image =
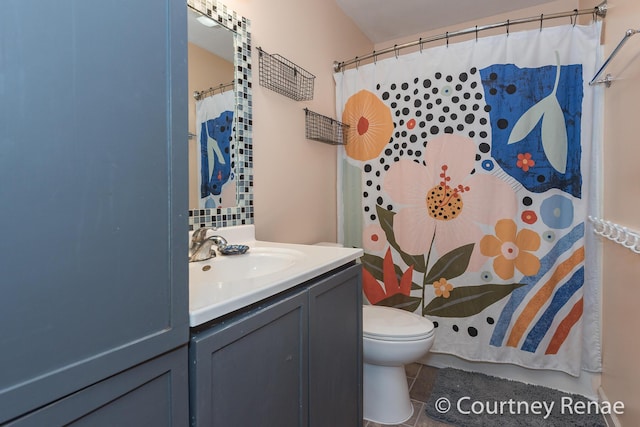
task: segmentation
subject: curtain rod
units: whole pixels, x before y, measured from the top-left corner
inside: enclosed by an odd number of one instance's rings
[[[612,76],[608,73],[605,78],[598,80],[598,78],[606,68],[610,62],[617,54],[622,47],[627,41],[630,37],[636,34],[640,33],[640,29],[636,30],[634,29],[630,29],[625,32],[625,35],[606,60],[589,83],[590,87],[591,85],[604,83],[608,87],[610,87],[613,80]]]
[[[521,24],[539,21],[542,30],[542,22],[545,20],[570,17],[575,26],[575,21],[579,15],[585,15],[590,14],[594,16],[594,20],[598,15],[602,18],[606,17],[607,7],[606,0],[593,8],[580,10],[576,9],[571,11],[551,14],[542,14],[538,17],[523,18],[512,20],[481,26],[477,26],[461,30],[446,33],[398,45],[378,51],[374,51],[371,53],[361,57],[357,56],[350,60],[339,62],[334,60],[334,72],[343,71],[347,65],[358,64],[363,60],[374,58],[374,62],[378,56],[393,52],[397,54],[399,50],[419,45],[422,50],[422,44],[445,39],[448,41],[452,37],[475,33],[477,39],[477,32],[503,27],[507,27],[507,35],[511,25]]]
[[[218,86],[207,89],[200,91],[194,91],[193,96],[196,100],[200,100],[209,96],[214,95],[216,91],[220,90],[220,93],[224,92],[227,88],[233,87],[236,81],[232,81],[229,83],[223,83]]]

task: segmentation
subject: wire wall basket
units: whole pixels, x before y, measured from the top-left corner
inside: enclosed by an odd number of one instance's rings
[[[309,139],[335,145],[345,145],[347,141],[347,133],[349,126],[329,117],[316,113],[305,108],[305,120],[306,138]]]
[[[297,101],[313,100],[314,82],[315,76],[292,62],[277,54],[269,54],[259,47],[259,79],[260,85]]]

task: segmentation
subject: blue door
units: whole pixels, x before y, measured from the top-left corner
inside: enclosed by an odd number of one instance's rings
[[[3,0],[0,4],[0,268],[0,424],[186,343],[188,338],[187,237],[187,103],[186,2],[175,0],[26,0]]]

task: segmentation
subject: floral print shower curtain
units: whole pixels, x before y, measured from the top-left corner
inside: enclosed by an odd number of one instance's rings
[[[236,205],[235,153],[233,131],[233,125],[235,110],[235,96],[234,91],[227,91],[222,93],[214,94],[196,102],[196,136],[199,143],[199,150],[197,150],[197,162],[199,186],[200,190],[199,208],[222,208]]]
[[[598,178],[597,159],[593,158],[596,119],[593,89],[586,84],[596,68],[600,26],[586,26],[564,26],[491,37],[429,49],[384,60],[335,74],[338,115],[347,126],[347,143],[339,155],[341,241],[346,245],[363,247],[363,286],[367,303],[401,308],[430,318],[436,327],[436,340],[431,351],[452,354],[468,360],[511,363],[531,368],[557,369],[577,376],[581,369],[599,371],[599,260],[585,221],[597,202],[594,181]]]

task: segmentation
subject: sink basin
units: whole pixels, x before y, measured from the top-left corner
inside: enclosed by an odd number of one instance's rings
[[[253,224],[219,228],[214,233],[223,237],[232,244],[247,244],[250,248],[247,253],[240,255],[219,255],[209,260],[189,263],[189,323],[191,327],[196,327],[266,299],[357,259],[363,254],[362,249],[334,247],[261,241],[255,239],[255,228]]]
[[[304,257],[303,253],[297,250],[271,247],[256,247],[241,255],[220,255],[209,260],[190,263],[189,267],[190,283],[197,282],[205,285],[212,285],[249,280],[281,272],[290,268],[300,259]]]

